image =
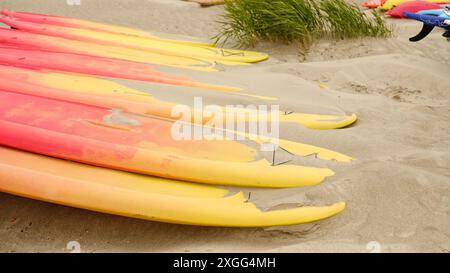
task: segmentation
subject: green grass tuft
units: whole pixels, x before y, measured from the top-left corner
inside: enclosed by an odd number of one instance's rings
[[[220,22],[221,32],[214,38],[218,44],[232,40],[242,47],[253,46],[259,41],[286,42],[299,42],[304,46],[308,46],[315,40],[323,38],[336,39],[367,37],[389,37],[392,33],[392,29],[386,25],[381,17],[375,12],[369,15],[365,14],[356,5],[343,0],[225,0],[225,14]]]

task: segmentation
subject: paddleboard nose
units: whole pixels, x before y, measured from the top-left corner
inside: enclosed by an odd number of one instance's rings
[[[398,16],[399,16],[399,14],[395,14],[394,10],[392,9],[390,10],[388,10],[385,14],[393,17]]]

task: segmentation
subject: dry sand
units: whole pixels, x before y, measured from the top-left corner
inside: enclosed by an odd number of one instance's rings
[[[302,64],[296,46],[262,45],[257,48],[272,55],[269,61],[248,67],[228,67],[221,73],[203,73],[162,69],[206,81],[244,87],[248,93],[279,97],[282,108],[303,112],[323,114],[357,113],[360,119],[356,125],[343,130],[319,131],[307,130],[294,125],[281,127],[284,137],[346,153],[358,159],[350,164],[325,163],[338,173],[320,187],[277,190],[252,190],[254,201],[265,207],[290,203],[323,204],[337,200],[346,200],[348,207],[341,215],[313,224],[263,229],[202,228],[143,221],[113,216],[0,194],[0,252],[67,252],[66,246],[69,241],[79,241],[84,252],[144,251],[149,252],[224,252],[266,251],[281,252],[309,252],[313,251],[364,252],[377,249],[378,243],[382,252],[414,251],[427,252],[448,252],[450,247],[450,44],[435,30],[426,40],[413,44],[406,39],[417,32],[421,24],[406,20],[389,20],[396,28],[396,36],[387,40],[368,39],[355,41],[323,42],[313,47]],[[132,26],[194,39],[206,40],[216,34],[215,22],[223,7],[199,8],[196,4],[175,0],[109,0],[81,1],[81,6],[68,6],[65,0],[5,0],[0,2],[0,8],[63,15]],[[149,90],[159,98],[188,103],[194,95],[201,95],[210,103],[261,103],[250,99],[183,88],[140,84],[139,88]],[[311,164],[324,165],[309,159]],[[318,88],[324,84],[329,88]]]

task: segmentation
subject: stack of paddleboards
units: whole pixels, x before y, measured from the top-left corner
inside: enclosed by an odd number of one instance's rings
[[[201,82],[188,78],[158,72],[157,68],[167,66],[182,70],[189,69],[211,72],[216,70],[216,65],[247,65],[267,59],[267,55],[262,53],[218,48],[210,44],[161,38],[145,31],[70,18],[3,10],[0,21],[10,27],[0,28],[0,180],[0,191],[44,201],[102,212],[149,220],[183,224],[213,226],[253,227],[298,224],[331,217],[344,209],[345,204],[341,202],[325,206],[305,206],[280,210],[261,210],[241,191],[218,188],[210,184],[240,187],[282,188],[317,185],[335,173],[329,168],[277,163],[260,155],[259,145],[277,141],[279,148],[293,156],[315,156],[319,160],[331,160],[344,163],[352,161],[349,156],[319,147],[283,139],[259,138],[244,132],[231,130],[227,132],[244,138],[246,142],[224,139],[174,139],[173,128],[180,121],[172,116],[174,102],[158,100],[146,91],[134,89],[113,79],[144,82],[162,86],[172,85],[229,93],[266,100],[275,99],[243,93],[239,88]],[[324,130],[343,128],[355,122],[356,116],[333,116],[280,111],[275,113],[281,123],[296,123],[309,129]],[[198,119],[193,115],[180,124],[207,129],[211,117]]]
[[[450,40],[450,0],[413,0],[415,1],[407,0],[370,0],[372,1],[363,2],[361,5],[368,8],[377,8],[383,11],[386,11],[386,15],[396,18],[408,18],[416,20],[423,23],[422,30],[415,36],[410,38],[410,41],[415,42],[422,40],[424,38],[436,27],[444,29],[443,37],[444,37]]]

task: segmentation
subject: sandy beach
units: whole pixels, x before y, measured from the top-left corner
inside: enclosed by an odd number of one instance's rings
[[[80,242],[82,252],[372,252],[450,252],[450,43],[441,37],[442,31],[436,30],[421,42],[412,43],[407,40],[420,30],[421,25],[416,21],[387,19],[394,27],[394,37],[387,39],[363,39],[339,41],[322,41],[316,44],[306,54],[299,54],[298,46],[262,43],[255,49],[270,54],[270,60],[255,65],[238,67],[229,66],[216,73],[209,73],[160,67],[158,70],[211,83],[242,87],[245,93],[280,98],[276,103],[284,110],[318,114],[358,114],[358,123],[344,129],[323,131],[306,129],[294,124],[282,125],[281,137],[345,153],[356,159],[351,163],[326,162],[310,158],[295,158],[294,163],[306,162],[314,166],[328,166],[337,173],[320,186],[303,188],[279,189],[244,189],[252,192],[252,201],[263,209],[297,203],[309,205],[319,205],[344,200],[347,204],[345,211],[337,216],[315,223],[285,227],[240,229],[234,228],[210,228],[178,225],[138,220],[56,205],[0,193],[0,252],[70,252],[66,245],[72,241]],[[5,0],[0,2],[0,9],[6,9],[59,15],[139,28],[173,38],[206,41],[218,33],[217,21],[223,12],[223,6],[200,8],[197,4],[176,0],[109,0],[81,1],[81,5],[69,6],[65,0]],[[252,98],[189,88],[124,81],[119,82],[151,93],[157,98],[191,105],[194,96],[202,96],[207,103],[224,104],[259,104],[264,102]]]

